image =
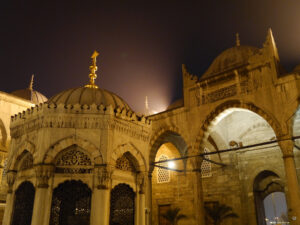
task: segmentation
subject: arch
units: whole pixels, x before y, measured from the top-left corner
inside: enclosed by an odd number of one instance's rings
[[[15,197],[13,210],[12,215],[12,225],[31,225],[32,216],[35,193],[35,189],[32,183],[27,181],[25,181],[20,184],[15,192]]]
[[[202,147],[204,137],[207,135],[207,131],[209,130],[212,125],[213,121],[215,121],[218,116],[225,111],[231,108],[237,108],[246,109],[253,112],[257,114],[263,118],[267,121],[274,131],[277,137],[281,137],[282,136],[282,132],[280,124],[275,117],[272,116],[261,109],[252,103],[250,101],[249,103],[243,102],[239,100],[230,100],[223,103],[216,107],[213,111],[209,113],[203,123],[196,139],[195,148],[196,149],[200,150],[201,145]]]
[[[146,163],[145,159],[140,151],[131,143],[127,143],[125,144],[119,145],[113,152],[111,155],[110,159],[109,164],[115,167],[116,165],[116,161],[126,153],[129,152],[132,157],[134,158],[133,162],[133,164],[136,159],[136,164],[135,166],[137,170],[137,172],[139,171],[143,171],[143,172],[147,171]]]
[[[265,216],[264,202],[265,197],[274,192],[284,192],[284,185],[280,178],[277,174],[270,170],[264,170],[257,174],[254,180],[253,185],[254,200],[256,212],[257,222],[258,225],[266,225]]]
[[[68,180],[59,184],[53,191],[51,209],[50,221],[50,225],[78,224],[83,225],[89,225],[90,223],[91,198],[92,191],[86,184],[81,181],[72,180]]]
[[[155,160],[156,155],[158,150],[162,144],[169,142],[173,144],[177,149],[178,150],[180,155],[182,156],[186,155],[188,151],[192,151],[192,148],[186,144],[187,137],[184,138],[178,131],[178,129],[174,127],[166,127],[157,132],[154,132],[155,134],[152,138],[150,142],[149,162],[150,166],[149,167],[149,172],[153,171],[154,167],[155,166],[151,165]]]
[[[136,224],[134,223],[135,215],[135,194],[133,190],[129,185],[122,183],[117,185],[111,190],[110,209],[110,220],[109,224],[112,225],[121,225]]]
[[[0,135],[1,133],[0,138],[1,138],[0,140],[0,144],[4,147],[6,147],[7,137],[7,132],[4,124],[1,118],[0,120]]]
[[[14,157],[10,157],[8,161],[7,167],[8,169],[6,170],[17,170],[17,169],[19,162],[21,155],[24,154],[24,150],[25,151],[29,152],[32,155],[33,159],[33,163],[35,159],[35,150],[36,148],[34,144],[28,140],[25,140],[24,142],[19,145],[16,149],[17,149],[16,154],[12,154],[14,155]]]
[[[54,162],[56,156],[62,151],[74,145],[78,146],[83,149],[89,153],[95,165],[96,164],[102,164],[103,160],[101,152],[96,146],[87,140],[81,138],[77,136],[73,135],[74,136],[67,137],[58,141],[49,147],[45,154],[43,159],[43,163],[49,164]]]

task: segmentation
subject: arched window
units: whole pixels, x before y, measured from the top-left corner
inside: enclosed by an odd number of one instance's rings
[[[125,184],[119,184],[111,190],[110,209],[110,225],[132,225],[134,224],[135,202],[135,194],[131,187],[129,185]]]
[[[209,161],[203,160],[201,167],[201,172],[202,178],[209,177],[213,176],[212,175],[211,170],[211,163]],[[210,151],[206,148],[204,148],[204,153],[209,153]],[[204,158],[210,160],[210,155],[205,155]]]
[[[33,167],[33,157],[31,153],[25,150],[24,152],[24,156],[22,152],[22,156],[23,155],[21,159],[19,170],[22,171],[20,170],[25,170],[29,169]]]
[[[18,188],[15,193],[15,199],[13,212],[12,225],[31,225],[32,216],[33,208],[34,201],[35,191],[33,184],[27,181],[24,181]]]
[[[166,169],[162,168],[159,168],[158,166],[157,173],[157,183],[165,183],[170,182],[170,171]],[[168,160],[169,158],[165,155],[161,155],[158,160],[161,161]],[[158,164],[159,166],[168,167],[168,163],[167,162],[163,162]]]

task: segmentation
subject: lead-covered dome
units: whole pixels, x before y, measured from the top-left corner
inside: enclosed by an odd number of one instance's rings
[[[202,79],[204,78],[208,78],[213,76],[230,70],[248,64],[248,61],[251,56],[258,53],[259,49],[255,47],[241,45],[243,46],[236,46],[228,49],[224,51],[216,58],[202,77]]]
[[[18,97],[25,99],[32,102],[32,103],[37,104],[43,103],[47,101],[48,100],[44,95],[39,92],[29,88],[25,89],[22,89],[14,91],[11,94]]]
[[[62,104],[69,105],[67,104],[73,105],[77,104],[84,105],[90,105],[94,104],[99,105],[103,104],[105,106],[112,105],[113,109],[118,107],[122,108],[131,109],[127,103],[120,97],[115,94],[105,90],[98,88],[80,87],[78,88],[74,88],[63,91],[57,94],[49,99],[48,103]]]

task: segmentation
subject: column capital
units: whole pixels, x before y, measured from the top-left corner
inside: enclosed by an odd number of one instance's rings
[[[147,173],[141,172],[140,171],[137,175],[137,182],[139,189],[139,194],[145,194],[146,185],[147,179],[146,180],[147,176]]]
[[[51,164],[38,164],[34,166],[36,167],[35,168],[37,183],[37,188],[47,188],[49,187],[48,182],[49,178],[53,176],[55,167]]]
[[[294,157],[293,150],[294,146],[294,142],[293,141],[288,139],[288,140],[279,141],[278,143],[281,149],[283,156],[283,158]]]
[[[16,179],[17,173],[17,171],[13,170],[9,170],[7,173],[7,179],[8,189],[8,193],[12,193],[12,188],[14,183]]]
[[[94,167],[95,185],[97,188],[98,189],[108,189],[111,187],[111,183],[112,167],[105,164],[106,165],[97,165]]]

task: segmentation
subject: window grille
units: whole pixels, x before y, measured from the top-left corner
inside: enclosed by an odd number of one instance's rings
[[[205,160],[203,160],[201,167],[201,172],[202,178],[209,177],[213,176],[212,175],[211,168],[211,163]],[[206,148],[204,148],[204,153],[209,153],[210,151]],[[209,159],[210,161],[210,155],[205,155],[204,157],[205,159]]]
[[[124,153],[121,157],[116,160],[116,168],[122,170],[126,171],[130,171],[134,172],[135,170],[133,164]]]
[[[62,151],[58,156],[56,160],[56,173],[91,173],[92,171],[92,163],[90,158],[88,155],[81,151],[75,146],[75,147]]]
[[[1,182],[2,184],[6,181],[7,169],[7,164],[8,160],[7,157],[4,161],[3,170],[2,174],[2,178]]]
[[[160,168],[158,166],[157,175],[157,183],[165,183],[170,182],[170,171],[166,169]],[[159,161],[167,160],[169,159],[166,155],[162,155],[159,157]],[[168,167],[168,163],[166,162],[162,163],[157,164],[160,166],[167,167]]]

